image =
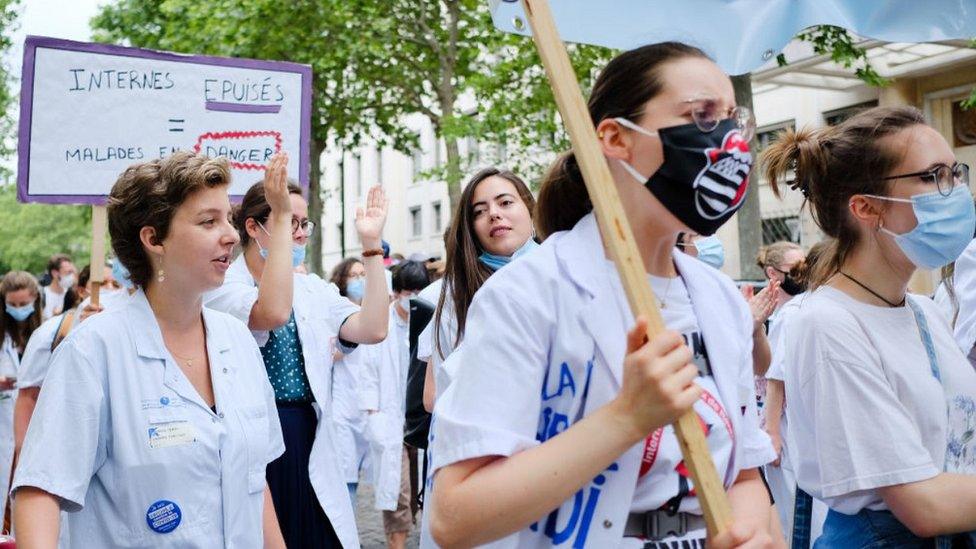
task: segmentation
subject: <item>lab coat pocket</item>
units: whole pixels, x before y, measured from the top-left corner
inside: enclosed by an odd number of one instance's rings
[[[248,493],[255,493],[263,491],[265,484],[265,473],[270,439],[267,408],[263,405],[242,407],[239,411],[239,415],[246,441],[248,472]]]

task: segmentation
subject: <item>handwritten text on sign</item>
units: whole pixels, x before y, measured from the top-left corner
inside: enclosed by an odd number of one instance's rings
[[[100,203],[121,171],[133,163],[167,156],[178,150],[190,150],[228,159],[232,168],[231,195],[241,195],[260,177],[272,154],[283,150],[290,153],[289,173],[306,185],[310,115],[310,67],[288,63],[178,55],[152,51],[33,37],[26,42],[18,173],[19,196],[24,201]]]

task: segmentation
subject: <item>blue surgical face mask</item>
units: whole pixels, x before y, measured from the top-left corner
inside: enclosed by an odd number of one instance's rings
[[[346,294],[348,298],[354,301],[360,302],[363,298],[365,291],[365,278],[358,278],[347,283],[346,290]]]
[[[130,290],[134,288],[134,285],[130,278],[130,274],[128,270],[117,257],[112,260],[112,275],[119,285],[126,290]]]
[[[881,226],[879,230],[893,237],[896,243],[909,260],[919,268],[936,269],[956,260],[973,238],[976,227],[976,210],[971,192],[966,184],[955,185],[949,196],[943,196],[937,191],[914,195],[910,199],[906,199],[869,195],[865,196],[889,201],[911,203],[918,225],[910,231],[902,234],[897,234]]]
[[[700,238],[694,242],[698,253],[698,259],[714,268],[719,269],[724,265],[725,256],[724,247],[721,240],[717,237],[713,235],[706,237]]]
[[[306,246],[304,245],[292,243],[292,267],[297,267],[303,263],[306,256]],[[268,255],[268,250],[266,249],[255,239],[255,241],[259,248],[259,255],[266,260]],[[262,229],[270,238],[270,234],[261,223],[257,223]]]
[[[496,271],[518,257],[530,252],[540,246],[533,238],[529,238],[521,247],[514,252],[512,256],[504,256],[492,254],[485,252],[479,255],[479,260],[493,271]]]
[[[18,322],[26,320],[34,311],[34,302],[20,307],[16,307],[6,303],[5,311]]]

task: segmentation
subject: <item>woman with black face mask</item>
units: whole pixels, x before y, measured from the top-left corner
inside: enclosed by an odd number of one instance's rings
[[[784,414],[785,400],[784,371],[789,365],[784,362],[787,318],[799,310],[806,295],[805,291],[813,269],[823,251],[827,248],[829,241],[822,241],[811,247],[806,257],[797,262],[784,277],[781,288],[788,286],[792,297],[777,310],[776,322],[771,324],[768,338],[772,353],[772,361],[764,377],[765,385],[765,401],[762,411],[765,419],[764,428],[769,435],[777,454],[777,459],[764,467],[765,476],[775,499],[780,523],[784,532],[792,532],[791,538],[795,541],[794,546],[806,547],[810,544],[796,543],[798,534],[814,540],[819,533],[826,511],[822,503],[817,502],[816,512],[812,521],[809,512],[813,502],[807,494],[801,491],[797,494],[795,473],[789,459],[785,436],[787,424]],[[806,516],[807,521],[799,520],[795,513],[797,509]],[[804,525],[813,526],[812,530],[801,531]]]
[[[670,423],[692,407],[705,427],[709,449],[732,505],[735,524],[707,543],[710,548],[771,545],[769,499],[756,468],[775,457],[767,436],[759,429],[752,380],[753,318],[735,284],[724,274],[674,248],[679,231],[711,236],[743,203],[752,159],[747,145],[755,126],[750,110],[736,106],[731,80],[701,50],[678,43],[648,45],[619,55],[600,73],[589,100],[589,112],[667,330],[646,341],[647,320],[632,316],[616,267],[607,257],[575,157],[569,152],[552,166],[541,187],[534,217],[541,247],[493,274],[481,287],[468,310],[464,340],[443,365],[456,376],[436,404],[430,455],[434,496],[429,511],[432,537],[442,547],[473,546],[499,540],[497,547],[700,547],[706,536],[702,510]]]

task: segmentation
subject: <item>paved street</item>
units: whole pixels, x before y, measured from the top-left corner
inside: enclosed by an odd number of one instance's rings
[[[373,491],[370,485],[360,483],[358,493],[356,514],[360,540],[363,549],[382,549],[386,547],[381,511],[376,510],[373,506]],[[407,545],[408,549],[415,549],[419,547],[419,535],[420,517],[418,513],[416,526],[412,531],[408,539]]]

